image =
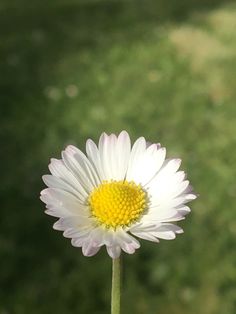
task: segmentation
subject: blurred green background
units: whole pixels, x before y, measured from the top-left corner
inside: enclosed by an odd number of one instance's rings
[[[0,282],[0,314],[109,313],[111,262],[104,249],[92,259],[83,257],[80,249],[73,248],[68,239],[63,238],[61,233],[51,230],[55,219],[44,214],[44,204],[39,201],[40,190],[44,187],[40,176],[48,172],[47,167],[50,157],[60,158],[60,152],[69,142],[83,148],[87,137],[97,140],[101,132],[118,132],[125,128],[133,139],[143,134],[149,141],[160,142],[167,147],[168,157],[177,156],[183,159],[182,169],[186,170],[193,185],[200,196],[192,205],[193,212],[181,224],[186,232],[174,241],[161,241],[159,245],[143,241],[141,249],[134,255],[125,255],[122,313],[155,314],[236,314],[236,212],[235,208],[236,176],[236,4],[221,0],[93,1],[68,0],[34,1],[12,1],[2,0],[0,4],[0,40],[1,156]]]

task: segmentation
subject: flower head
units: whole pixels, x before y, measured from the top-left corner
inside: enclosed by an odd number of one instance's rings
[[[41,199],[46,205],[46,214],[60,218],[54,225],[54,229],[63,231],[64,236],[70,238],[73,246],[82,247],[82,251],[85,256],[95,255],[104,244],[108,253],[113,258],[118,258],[122,250],[130,255],[140,247],[139,238],[159,243],[159,239],[173,240],[176,235],[183,232],[181,228],[173,223],[183,219],[190,210],[186,203],[196,198],[183,171],[178,171],[181,161],[180,159],[166,159],[166,150],[159,144],[150,144],[142,137],[138,138],[132,147],[129,135],[126,131],[122,131],[117,138],[114,134],[108,135],[103,133],[100,138],[98,146],[90,139],[86,143],[86,155],[76,147],[70,145],[63,151],[61,160],[52,159],[49,168],[51,175],[44,175],[43,179],[48,188],[41,191]]]

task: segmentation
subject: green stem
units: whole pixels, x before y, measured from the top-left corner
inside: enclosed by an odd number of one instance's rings
[[[111,314],[120,314],[120,271],[120,258],[118,258],[112,260],[112,282],[111,301]]]

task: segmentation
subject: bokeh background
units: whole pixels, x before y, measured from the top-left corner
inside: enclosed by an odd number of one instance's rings
[[[44,204],[39,201],[39,192],[44,186],[40,177],[48,172],[47,167],[50,157],[60,158],[60,151],[69,143],[77,145],[83,150],[87,137],[97,141],[101,131],[117,132],[126,128],[133,140],[143,134],[149,141],[160,142],[167,147],[168,157],[177,156],[183,159],[182,169],[186,170],[193,185],[200,196],[192,205],[192,212],[182,224],[186,232],[174,241],[161,241],[159,245],[143,241],[141,249],[134,255],[124,257],[122,313],[151,314],[236,314],[236,213],[235,206],[236,184],[236,10],[236,3],[217,0],[97,1],[88,0],[14,1],[2,0],[0,4],[0,44],[1,56],[0,60],[1,142],[1,185],[0,252],[0,314],[40,314],[63,313],[98,314],[109,313],[111,262],[104,249],[94,258],[84,258],[80,250],[72,247],[68,239],[63,238],[61,233],[51,230],[55,219],[44,214]]]

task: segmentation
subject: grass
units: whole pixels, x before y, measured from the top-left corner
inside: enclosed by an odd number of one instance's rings
[[[181,5],[148,0],[148,5],[131,1],[94,1],[90,3],[55,1],[46,6],[36,2],[34,7],[23,1],[20,8],[16,2],[1,4],[2,22],[0,48],[3,56],[0,62],[1,109],[2,177],[1,191],[2,209],[0,244],[0,314],[51,313],[109,313],[110,287],[110,275],[107,271],[111,263],[104,251],[92,259],[84,258],[79,250],[72,248],[69,241],[50,229],[54,219],[43,215],[43,206],[38,199],[39,192],[43,187],[40,176],[46,172],[49,157],[58,157],[63,147],[69,143],[73,143],[83,148],[87,136],[97,140],[101,132],[118,132],[122,129],[128,130],[133,139],[141,135],[154,142],[158,141],[167,147],[168,156],[180,156],[183,160],[183,166],[200,197],[192,206],[193,212],[182,224],[186,233],[173,242],[163,241],[158,245],[144,242],[138,253],[133,256],[125,256],[123,313],[174,314],[233,314],[236,310],[235,234],[236,230],[234,205],[236,192],[235,105],[236,38],[235,29],[236,6],[218,1],[183,1]]]

